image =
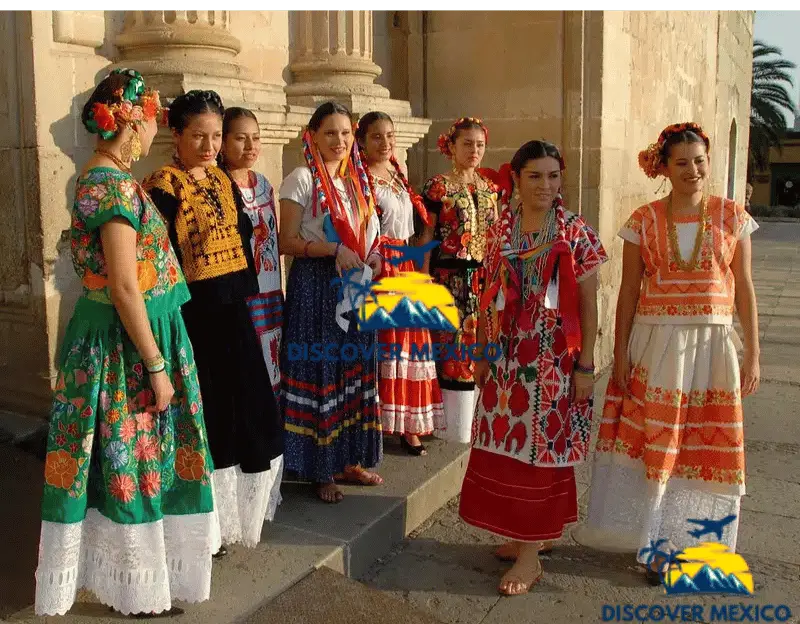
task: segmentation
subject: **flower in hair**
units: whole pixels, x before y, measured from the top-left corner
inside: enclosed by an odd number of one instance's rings
[[[697,124],[693,122],[682,122],[667,126],[660,134],[657,142],[650,144],[647,149],[641,151],[638,156],[638,163],[640,167],[649,178],[654,179],[662,174],[661,166],[664,160],[664,146],[669,138],[674,135],[689,131],[697,135],[704,143],[707,150],[710,150],[710,139],[703,129]]]
[[[103,132],[116,132],[117,128],[117,124],[114,112],[107,104],[100,102],[95,102],[92,108],[92,118],[94,121],[97,128]]]

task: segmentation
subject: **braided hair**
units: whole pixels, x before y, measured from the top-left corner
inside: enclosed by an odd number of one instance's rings
[[[180,133],[187,127],[194,116],[206,113],[214,113],[223,118],[225,110],[221,98],[215,91],[207,90],[192,90],[178,97],[169,105],[168,124],[170,128]]]

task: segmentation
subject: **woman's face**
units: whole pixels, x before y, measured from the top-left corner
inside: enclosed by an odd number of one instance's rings
[[[319,149],[324,162],[339,162],[347,158],[353,140],[352,125],[349,117],[340,113],[335,113],[325,117],[317,131],[312,131],[312,139]]]
[[[473,169],[479,166],[485,152],[486,146],[486,136],[483,130],[479,128],[470,128],[457,131],[457,135],[455,140],[451,145],[451,151],[453,154],[453,162],[456,167],[463,170],[468,169]]]
[[[230,123],[229,131],[224,138],[222,149],[226,166],[231,169],[250,169],[258,159],[261,147],[260,140],[260,130],[257,122],[249,117],[239,117]]]
[[[710,169],[710,160],[704,143],[700,142],[692,143],[679,143],[671,147],[666,167],[666,173],[672,185],[673,190],[678,193],[688,195],[703,191]]]
[[[562,180],[560,162],[556,159],[550,156],[530,160],[523,166],[519,174],[513,174],[514,182],[524,206],[540,210],[549,209],[553,204],[561,188]]]
[[[151,147],[158,130],[157,120],[154,118],[148,120],[144,120],[140,123],[136,125],[136,127],[133,131],[138,133],[141,146],[142,156],[148,156]]]
[[[396,143],[393,124],[388,120],[376,120],[368,127],[362,147],[369,163],[386,162],[392,157]]]
[[[173,129],[173,137],[180,159],[187,168],[200,167],[208,167],[216,164],[216,157],[220,150],[222,142],[222,118],[218,113],[207,112],[192,116],[187,126],[180,133]]]

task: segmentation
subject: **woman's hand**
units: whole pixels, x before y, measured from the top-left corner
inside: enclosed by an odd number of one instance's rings
[[[623,390],[627,388],[630,372],[630,363],[627,354],[621,356],[617,355],[614,359],[613,370],[613,379],[619,388]]]
[[[483,358],[475,362],[474,375],[474,379],[477,387],[482,388],[485,384],[489,371],[489,361]]]
[[[582,402],[588,400],[591,396],[593,392],[594,382],[594,377],[592,374],[584,373],[577,371],[573,371],[572,382],[572,394],[573,402]]]
[[[343,244],[340,244],[335,258],[336,266],[339,276],[352,269],[359,269],[363,268],[364,264],[356,253]]]
[[[152,413],[159,413],[165,411],[168,407],[174,395],[175,391],[168,375],[165,370],[155,373],[149,373],[150,384],[154,394],[154,404],[146,407],[146,411]]]
[[[373,270],[372,276],[373,281],[381,274],[382,268],[382,261],[380,255],[374,254],[367,258],[367,265]]]
[[[741,393],[743,397],[753,394],[758,390],[760,383],[760,365],[757,356],[752,356],[746,353],[740,368],[741,386]]]

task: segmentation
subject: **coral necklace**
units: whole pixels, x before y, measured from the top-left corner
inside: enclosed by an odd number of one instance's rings
[[[683,259],[681,253],[678,238],[677,229],[674,221],[672,203],[672,194],[670,193],[667,204],[666,214],[668,229],[669,242],[672,250],[675,263],[680,271],[690,272],[696,269],[706,228],[707,198],[704,194],[700,204],[698,215],[699,221],[693,249],[692,253],[688,262]]]

